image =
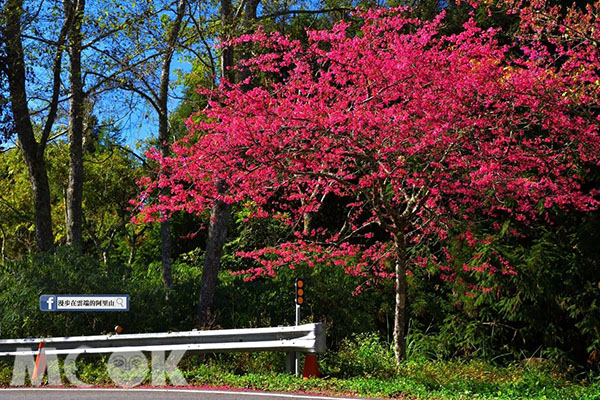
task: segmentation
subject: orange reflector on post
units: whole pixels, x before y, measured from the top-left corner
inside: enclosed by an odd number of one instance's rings
[[[301,305],[304,303],[304,295],[305,291],[304,287],[304,283],[303,279],[299,278],[297,279],[296,280],[296,304]]]
[[[46,362],[44,346],[44,342],[40,342],[38,348],[38,354],[37,354],[35,363],[34,370],[31,377],[32,380],[36,380],[40,374],[43,374],[46,368]]]

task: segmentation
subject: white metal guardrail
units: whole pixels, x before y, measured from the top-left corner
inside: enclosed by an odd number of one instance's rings
[[[38,347],[40,342],[44,342],[46,354],[64,355],[69,354],[92,354],[141,351],[145,352],[174,350],[204,352],[236,352],[269,351],[320,353],[326,351],[325,336],[325,329],[322,323],[315,323],[296,326],[241,329],[194,331],[139,334],[123,334],[69,337],[10,339],[0,340],[0,357],[8,357],[34,355],[38,354]]]

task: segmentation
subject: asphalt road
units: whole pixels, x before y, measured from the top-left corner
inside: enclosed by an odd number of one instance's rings
[[[295,399],[306,400],[314,399],[321,400],[358,400],[356,399],[346,399],[339,397],[313,396],[306,395],[253,392],[234,392],[207,390],[165,389],[47,389],[43,388],[37,389],[29,388],[21,389],[11,388],[9,389],[0,389],[0,399],[13,400],[172,400],[176,399],[187,400],[287,400]]]

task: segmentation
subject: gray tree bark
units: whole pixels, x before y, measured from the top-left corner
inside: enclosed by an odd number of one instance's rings
[[[407,290],[406,267],[406,244],[404,235],[400,234],[395,241],[396,252],[395,269],[395,302],[394,325],[393,340],[394,338],[394,351],[397,365],[406,359],[406,339],[405,335],[406,329],[406,312]]]
[[[170,70],[173,55],[176,49],[186,8],[186,0],[178,0],[177,13],[173,25],[167,35],[167,46],[161,70],[160,83],[159,91],[157,101],[158,106],[159,126],[158,136],[160,149],[163,156],[168,156],[170,139],[169,134],[168,111],[168,95],[170,79]],[[170,224],[168,219],[161,222],[161,255],[163,284],[167,287],[173,287],[171,255],[171,241]]]
[[[82,37],[81,31],[85,9],[85,0],[65,1],[66,14],[71,16],[73,26],[69,34],[69,43],[68,48],[70,59],[70,104],[68,136],[69,140],[69,169],[66,212],[67,221],[67,245],[80,248],[82,244],[82,230],[83,212],[82,208],[84,175],[83,156],[83,142],[84,96],[81,69]]]
[[[211,213],[211,221],[209,227],[209,234],[207,240],[201,283],[198,307],[198,324],[201,328],[210,326],[212,319],[211,309],[214,299],[216,288],[219,267],[224,245],[226,239],[232,206],[219,200],[213,207]]]
[[[231,205],[221,201],[216,201],[212,209],[209,224],[209,228],[201,280],[198,307],[198,326],[201,328],[208,327],[212,321],[211,308],[213,304],[223,247],[225,243],[231,211]],[[221,59],[221,76],[232,82],[235,80],[233,74],[230,69],[234,64],[234,54],[232,46],[222,48]],[[221,0],[221,17],[227,31],[233,25],[233,9],[231,0]],[[221,40],[228,40],[228,35],[224,32],[222,32]],[[222,190],[226,189],[222,186]]]

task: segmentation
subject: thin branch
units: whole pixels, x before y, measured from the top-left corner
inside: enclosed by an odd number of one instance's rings
[[[96,84],[86,91],[86,97],[93,93],[102,85],[109,81],[115,82],[117,76],[126,72],[131,72],[135,74],[134,68],[139,66],[145,64],[152,59],[162,55],[162,52],[158,52],[150,55],[134,63],[124,63],[115,59],[119,64],[123,68],[107,76],[103,75],[97,73],[93,70],[86,71],[86,74],[94,75],[106,78]]]
[[[53,68],[53,84],[51,100],[50,104],[51,104],[47,119],[43,129],[37,154],[42,155],[45,150],[46,142],[51,132],[57,112],[61,81],[62,59],[63,51],[64,51],[63,47],[66,41],[67,35],[71,27],[72,21],[68,12],[67,17],[63,26],[61,29],[57,43],[57,52],[54,59]]]
[[[149,84],[147,80],[142,76],[134,71],[122,60],[106,51],[103,50],[95,46],[91,46],[91,48],[106,56],[117,63],[119,65],[124,68],[125,71],[131,71],[136,77],[143,85],[149,93],[151,93],[155,98],[158,97],[154,90],[154,86]],[[161,52],[153,54],[144,60],[148,60],[160,54],[164,54]],[[143,62],[141,61],[135,64],[135,66],[139,65]],[[145,97],[149,96],[147,93]],[[91,73],[91,71],[88,72]]]
[[[264,15],[257,17],[258,20],[276,18],[282,16],[294,14],[321,14],[335,12],[341,12],[339,13],[355,11],[353,10],[355,9],[341,7],[337,8],[332,8],[316,10],[303,10],[299,9],[293,10],[286,10]]]
[[[149,102],[154,109],[158,112],[160,112],[160,108],[153,97],[143,90],[134,86],[131,82],[128,81],[124,82],[119,80],[114,76],[105,76],[99,73],[93,71],[89,71],[90,74],[103,78],[107,82],[112,82],[124,90],[130,91],[135,93]],[[153,91],[150,93],[154,95]]]
[[[108,37],[113,34],[118,32],[131,23],[131,21],[126,21],[121,25],[117,27],[107,31],[100,35],[94,38],[87,43],[82,45],[82,50],[92,46],[96,43],[105,38]]]
[[[144,167],[149,167],[149,166],[146,161],[146,160],[130,149],[128,147],[117,144],[116,146],[120,149],[128,153],[133,156],[141,162]]]

